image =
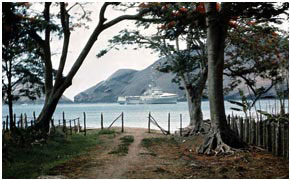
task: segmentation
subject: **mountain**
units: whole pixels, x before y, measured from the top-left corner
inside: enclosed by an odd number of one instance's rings
[[[41,97],[35,100],[30,100],[29,98],[25,97],[21,97],[15,102],[13,103],[18,104],[43,104],[44,102],[44,95],[41,95]],[[59,103],[73,103],[73,101],[63,95],[59,101]]]
[[[120,96],[139,96],[143,94],[148,88],[150,84],[154,83],[156,87],[157,87],[164,91],[164,92],[175,93],[181,98],[179,99],[184,99],[185,95],[185,91],[180,89],[177,84],[172,82],[174,75],[171,73],[161,73],[154,68],[167,59],[161,58],[151,65],[145,69],[140,71],[128,69],[121,69],[112,74],[109,78],[104,81],[99,82],[98,84],[80,93],[74,97],[74,102],[81,103],[88,102],[92,103],[107,102],[116,102],[119,95]],[[225,99],[239,99],[240,97],[238,90],[238,88],[242,89],[245,93],[246,96],[249,96],[248,89],[244,84],[240,84],[237,88],[225,95]],[[264,97],[270,96],[272,97],[277,95],[273,87]],[[269,82],[262,80],[256,83],[265,86],[265,88],[269,87]],[[230,80],[227,76],[224,76],[224,86],[226,87]],[[207,94],[206,91],[205,89],[205,94]],[[152,83],[152,78],[154,80]]]
[[[74,97],[74,102],[116,102],[118,96],[136,96],[141,95],[147,90],[153,79],[157,87],[166,92],[175,93],[182,97],[186,94],[184,91],[178,88],[177,84],[171,82],[174,76],[173,74],[169,73],[162,73],[154,69],[159,63],[162,63],[165,59],[161,58],[153,64],[143,70],[139,71],[128,69],[121,69],[117,71],[113,74],[106,80],[101,82],[94,86],[80,93]]]

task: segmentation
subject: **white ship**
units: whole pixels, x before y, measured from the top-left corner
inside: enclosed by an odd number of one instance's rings
[[[140,104],[140,96],[125,96],[126,100],[126,104]]]
[[[151,72],[152,78],[151,76],[152,81],[149,85],[149,87],[147,91],[141,96],[132,96],[118,97],[118,102],[121,104],[175,104],[177,103],[178,96],[176,94],[163,92],[161,89],[156,88],[156,84],[154,80],[155,78],[154,79],[155,74],[154,67],[152,67],[152,74]],[[125,103],[124,103],[124,99],[125,99]],[[119,100],[120,97],[120,102]]]
[[[148,104],[176,104],[177,102],[178,96],[176,94],[170,93],[166,93],[161,90],[157,88],[149,88],[149,90],[145,92],[143,96],[140,97],[141,101],[141,103]]]

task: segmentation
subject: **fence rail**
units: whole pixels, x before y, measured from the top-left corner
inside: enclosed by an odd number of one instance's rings
[[[124,113],[123,112],[117,117],[116,117],[108,127],[109,130],[115,122],[120,118],[121,118],[121,132],[124,132]],[[101,128],[103,131],[103,113],[101,113]]]

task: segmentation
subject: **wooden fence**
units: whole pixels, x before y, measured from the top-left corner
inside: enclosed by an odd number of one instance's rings
[[[67,135],[72,135],[74,130],[75,133],[79,133],[83,132],[85,136],[86,134],[86,116],[84,112],[83,122],[84,124],[83,130],[80,123],[80,118],[68,119],[65,118],[65,114],[63,111],[62,117],[64,118],[60,119],[56,119],[52,118],[50,121],[50,128],[49,133],[52,133],[56,131],[56,128],[61,128],[63,132]],[[33,117],[28,117],[25,113],[18,116],[15,113],[13,116],[13,124],[14,128],[22,129],[26,129],[35,125],[36,123],[36,119],[35,112],[33,112]],[[5,117],[1,119],[5,119],[4,121],[2,120],[2,133],[9,132],[11,129],[10,124],[10,120],[9,116],[5,116]]]
[[[157,121],[152,115],[149,111],[148,120],[148,133],[152,132],[151,131],[151,124],[153,124],[160,129],[163,134],[166,135],[170,135],[170,127],[171,117],[169,112],[168,115],[168,130],[166,130],[159,125]],[[180,114],[180,126],[179,131],[181,137],[182,135],[182,129],[183,131],[182,124],[182,114]]]
[[[289,156],[289,120],[274,121],[264,120],[260,117],[259,119],[246,119],[242,117],[228,115],[227,118],[227,123],[232,130],[245,142],[251,145],[259,146],[276,155],[288,158]],[[74,130],[74,133],[79,133],[83,132],[86,136],[86,112],[83,113],[83,128],[82,130],[80,119],[79,117],[74,119],[65,119],[65,114],[63,111],[62,119],[52,119],[50,123],[50,132],[55,132],[56,128],[61,128],[63,132],[67,135],[72,135]],[[14,122],[13,120],[14,127],[24,129],[36,125],[36,117],[34,112],[33,117],[29,117],[25,114],[21,114],[18,118],[14,113]],[[153,124],[159,128],[165,136],[170,134],[170,112],[168,115],[168,130],[166,130],[160,126],[155,118],[149,112],[148,123],[148,132],[150,133],[151,124]],[[9,116],[6,116],[2,122],[2,134],[10,130]],[[114,119],[108,127],[108,130],[120,118],[122,123],[121,132],[124,132],[124,113],[122,112],[118,117]],[[105,129],[103,124],[104,118],[103,113],[101,113],[101,130]],[[180,134],[182,137],[182,116],[180,113]]]
[[[50,122],[50,128],[49,132],[52,133],[56,131],[56,128],[61,128],[63,132],[67,135],[72,135],[74,130],[74,133],[79,133],[83,132],[86,137],[87,128],[86,121],[86,114],[87,113],[83,112],[83,122],[81,122],[80,118],[68,119],[65,117],[65,113],[63,111],[62,115],[62,119],[56,119],[52,118]],[[26,129],[35,125],[36,123],[36,116],[34,111],[33,113],[33,117],[29,117],[28,118],[26,114],[20,114],[20,116],[16,116],[16,114],[14,114],[13,119],[13,126],[16,128]],[[2,133],[8,132],[11,130],[9,116],[5,116],[1,118],[6,120],[2,121]],[[122,112],[119,116],[112,121],[112,122],[108,127],[109,130],[115,122],[119,119],[121,119],[121,132],[124,132],[124,113]],[[104,117],[102,112],[101,114],[101,130],[105,129],[104,128],[104,124],[103,126]],[[81,123],[83,123],[83,127],[82,129]]]
[[[232,116],[228,115],[227,118],[227,123],[234,132],[245,142],[251,145],[259,146],[276,155],[277,156],[282,156],[288,159],[289,155],[289,121],[286,120],[276,121],[263,120],[262,118],[256,119],[246,119],[242,117]]]
[[[119,119],[121,118],[121,132],[124,132],[124,113],[123,112],[117,117],[116,117],[108,127],[109,130],[115,122]],[[101,113],[101,129],[102,131],[104,127],[103,126],[103,113]]]

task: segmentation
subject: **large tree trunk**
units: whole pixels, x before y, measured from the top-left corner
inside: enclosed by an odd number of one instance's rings
[[[224,55],[224,51],[225,41],[227,29],[227,22],[225,18],[220,16],[216,9],[216,3],[205,3],[206,10],[207,14],[207,36],[208,58],[208,92],[210,108],[211,125],[212,125],[211,129],[204,143],[199,150],[200,153],[210,154],[214,152],[217,154],[222,153],[226,153],[233,152],[233,149],[237,148],[241,148],[245,145],[235,134],[230,128],[226,122],[226,118],[224,105],[223,86],[223,75]]]
[[[14,128],[14,122],[15,120],[16,122],[16,118],[14,121],[13,117],[14,117],[13,114],[13,103],[12,86],[12,73],[11,75],[12,69],[12,62],[11,60],[7,63],[6,61],[6,68],[8,69],[7,74],[7,78],[8,82],[7,87],[7,96],[8,102],[9,116],[10,124],[9,122],[10,128],[10,130],[13,130]],[[9,62],[9,66],[8,64]]]
[[[64,82],[61,86],[51,93],[50,97],[49,97],[47,102],[44,105],[40,114],[37,119],[37,123],[36,128],[39,129],[40,129],[45,133],[49,132],[49,127],[50,121],[53,115],[58,103],[64,92],[71,84],[71,82]]]
[[[9,115],[9,119],[10,123],[9,121],[10,130],[13,130],[14,128],[14,121],[17,121],[15,120],[17,119],[13,120],[13,99],[10,91],[10,95],[9,92],[7,92],[8,94],[8,101]]]
[[[190,118],[190,122],[188,127],[185,128],[185,132],[183,134],[186,136],[195,135],[204,132],[203,123],[203,115],[201,106],[202,104],[202,99],[203,91],[205,87],[207,79],[207,69],[202,69],[200,75],[200,77],[197,81],[196,85],[185,85],[185,87],[188,104]]]
[[[200,94],[195,94],[191,93],[193,92],[191,89],[189,94],[187,91],[187,97],[189,112],[190,117],[190,121],[189,126],[192,126],[197,132],[200,128],[202,123],[203,117],[203,115],[201,107],[202,99],[202,95]]]

